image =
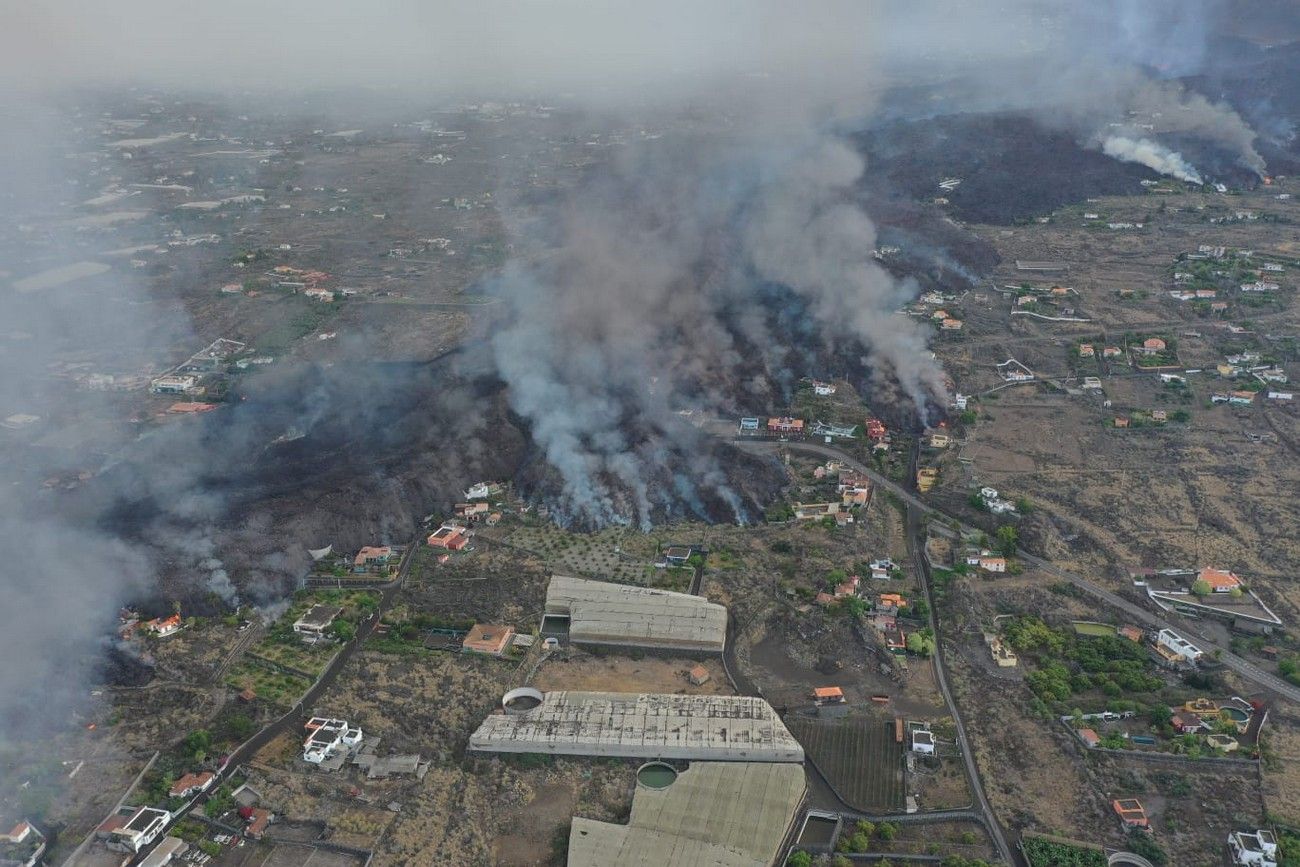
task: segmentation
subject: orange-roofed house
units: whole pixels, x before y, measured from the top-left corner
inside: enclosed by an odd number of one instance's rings
[[[462,645],[462,652],[475,653],[499,657],[503,655],[510,645],[514,636],[514,628],[508,626],[485,624],[475,624],[465,638]]]
[[[442,548],[451,551],[458,551],[464,548],[468,542],[467,530],[462,526],[451,524],[444,524],[427,538],[427,542],[430,547]]]
[[[168,792],[171,797],[184,798],[207,790],[214,778],[214,773],[205,771],[197,774],[188,773],[177,779]]]
[[[1139,828],[1144,830],[1149,828],[1149,821],[1142,805],[1138,799],[1117,799],[1112,802],[1112,806],[1123,825],[1127,828]]]
[[[818,687],[813,689],[812,696],[815,702],[819,705],[829,703],[845,703],[845,698],[841,687],[831,686],[833,687]]]
[[[213,410],[217,408],[217,404],[198,402],[176,402],[169,406],[167,411],[171,413],[184,414],[205,412]]]
[[[1207,567],[1200,570],[1198,580],[1203,581],[1208,585],[1213,593],[1229,593],[1235,588],[1240,588],[1242,583],[1238,576],[1228,570],[1223,570]]]
[[[1100,745],[1101,740],[1096,731],[1090,728],[1079,729],[1078,735],[1085,745],[1090,748],[1095,748]]]
[[[879,610],[886,612],[895,612],[904,608],[909,604],[899,593],[883,593],[879,595],[878,606]]]
[[[249,807],[250,816],[247,821],[245,833],[248,837],[255,840],[261,838],[272,819],[273,814],[265,808]]]
[[[825,606],[835,602],[835,597],[828,593],[820,590],[815,597],[815,602],[819,605]]]
[[[1117,628],[1117,635],[1137,643],[1141,642],[1143,638],[1143,632],[1141,628],[1131,625],[1127,625]]]
[[[846,581],[837,585],[834,592],[834,597],[839,598],[856,595],[860,582],[860,577],[855,575],[849,577]]]
[[[801,435],[804,431],[804,420],[787,417],[780,417],[778,418],[769,418],[768,423],[768,430],[772,433]]]
[[[392,548],[388,546],[364,546],[357,554],[354,559],[354,572],[363,573],[373,568],[384,566],[388,563],[393,554]]]
[[[1162,338],[1152,337],[1143,341],[1142,350],[1149,353],[1163,352],[1167,347],[1166,343]]]
[[[147,629],[159,637],[165,637],[173,634],[177,632],[181,629],[182,621],[180,614],[175,614],[166,619],[158,618],[151,620],[144,624]]]
[[[865,425],[865,430],[869,439],[876,441],[883,439],[887,434],[887,429],[883,422],[878,419],[872,418],[866,420]]]

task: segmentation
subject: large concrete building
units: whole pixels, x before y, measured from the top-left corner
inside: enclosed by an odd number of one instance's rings
[[[804,751],[767,702],[757,697],[735,696],[554,691],[544,694],[531,688],[520,688],[506,694],[503,711],[488,716],[470,738],[470,749],[485,752],[536,753],[749,762],[803,762]]]
[[[568,853],[568,867],[645,867],[664,864],[696,867],[767,867],[775,862],[796,818],[805,793],[804,769],[796,764],[696,762],[665,787],[654,789],[638,783],[627,825],[574,817],[571,828]]]
[[[725,644],[727,615],[724,607],[690,594],[555,575],[547,588],[546,614],[569,617],[569,640],[577,643],[716,652],[721,652]]]

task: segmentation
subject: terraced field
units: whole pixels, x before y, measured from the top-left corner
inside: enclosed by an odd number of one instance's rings
[[[785,719],[786,725],[804,747],[808,757],[847,804],[864,812],[888,812],[902,809],[904,805],[903,745],[896,743],[892,721],[877,717],[863,717],[828,720],[790,716]]]

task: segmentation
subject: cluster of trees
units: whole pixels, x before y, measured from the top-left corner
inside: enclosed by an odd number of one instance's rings
[[[1140,645],[1117,636],[1080,637],[1071,633],[1050,628],[1040,618],[1024,616],[1013,619],[1007,626],[1004,635],[1009,644],[1019,652],[1034,652],[1039,655],[1041,666],[1027,676],[1026,681],[1037,697],[1044,702],[1065,701],[1075,694],[1099,688],[1108,696],[1156,691],[1164,684],[1160,678],[1148,672],[1150,661],[1147,653]]]

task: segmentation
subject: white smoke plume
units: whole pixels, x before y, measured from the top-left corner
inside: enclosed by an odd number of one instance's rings
[[[1159,173],[1199,185],[1203,183],[1201,176],[1180,154],[1156,142],[1143,138],[1136,139],[1125,136],[1113,135],[1106,138],[1102,143],[1102,152],[1109,156],[1122,161],[1140,164],[1148,167]]]

